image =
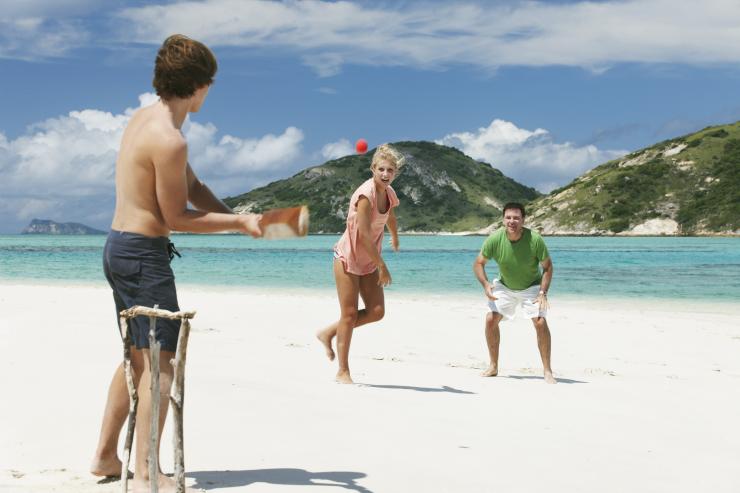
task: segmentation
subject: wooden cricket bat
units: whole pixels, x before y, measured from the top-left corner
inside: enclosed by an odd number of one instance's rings
[[[307,206],[302,206],[273,209],[262,212],[262,217],[259,223],[263,239],[284,239],[297,237],[301,237],[307,235],[309,226],[309,211]]]

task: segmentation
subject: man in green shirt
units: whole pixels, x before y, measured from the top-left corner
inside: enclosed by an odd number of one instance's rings
[[[531,319],[537,332],[538,345],[544,368],[544,378],[547,383],[556,384],[550,364],[551,350],[551,337],[546,317],[548,305],[547,292],[552,278],[553,268],[551,259],[542,237],[537,233],[523,227],[525,212],[523,205],[514,202],[505,204],[503,211],[503,227],[493,232],[484,242],[481,250],[473,266],[474,273],[484,289],[491,310],[486,317],[485,333],[490,357],[490,366],[482,375],[490,377],[498,375],[498,361],[500,337],[499,322],[503,319],[513,319],[518,306],[525,316]],[[485,266],[489,259],[494,259],[498,265],[501,277],[490,284],[485,271]]]

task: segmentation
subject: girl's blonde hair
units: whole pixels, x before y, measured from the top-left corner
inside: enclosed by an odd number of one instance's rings
[[[405,158],[403,154],[388,144],[383,144],[378,146],[374,154],[371,165],[372,169],[381,161],[386,161],[395,166],[396,170],[400,170],[405,162]]]

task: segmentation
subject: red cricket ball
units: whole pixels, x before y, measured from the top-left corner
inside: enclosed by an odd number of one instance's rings
[[[363,154],[367,151],[368,147],[368,144],[366,140],[361,138],[362,139],[358,139],[355,145],[356,150],[358,154]]]

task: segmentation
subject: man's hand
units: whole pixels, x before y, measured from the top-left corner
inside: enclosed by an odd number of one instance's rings
[[[245,234],[248,234],[255,238],[258,238],[262,236],[262,232],[259,225],[259,221],[261,220],[262,216],[261,214],[244,214],[239,216],[240,227],[241,226],[239,231]]]
[[[487,297],[490,301],[495,301],[497,298],[493,296],[493,289],[492,285],[488,282],[486,281],[484,285],[484,291]]]
[[[384,287],[390,285],[392,281],[390,273],[387,268],[387,267],[384,263],[378,266],[379,279],[378,277],[378,285]]]
[[[399,250],[399,240],[398,236],[394,235],[392,235],[390,240],[390,244],[394,252],[398,252]]]
[[[542,291],[540,291],[534,303],[539,305],[539,309],[542,311],[543,310],[548,310],[549,308],[549,303],[548,301],[546,292]]]

